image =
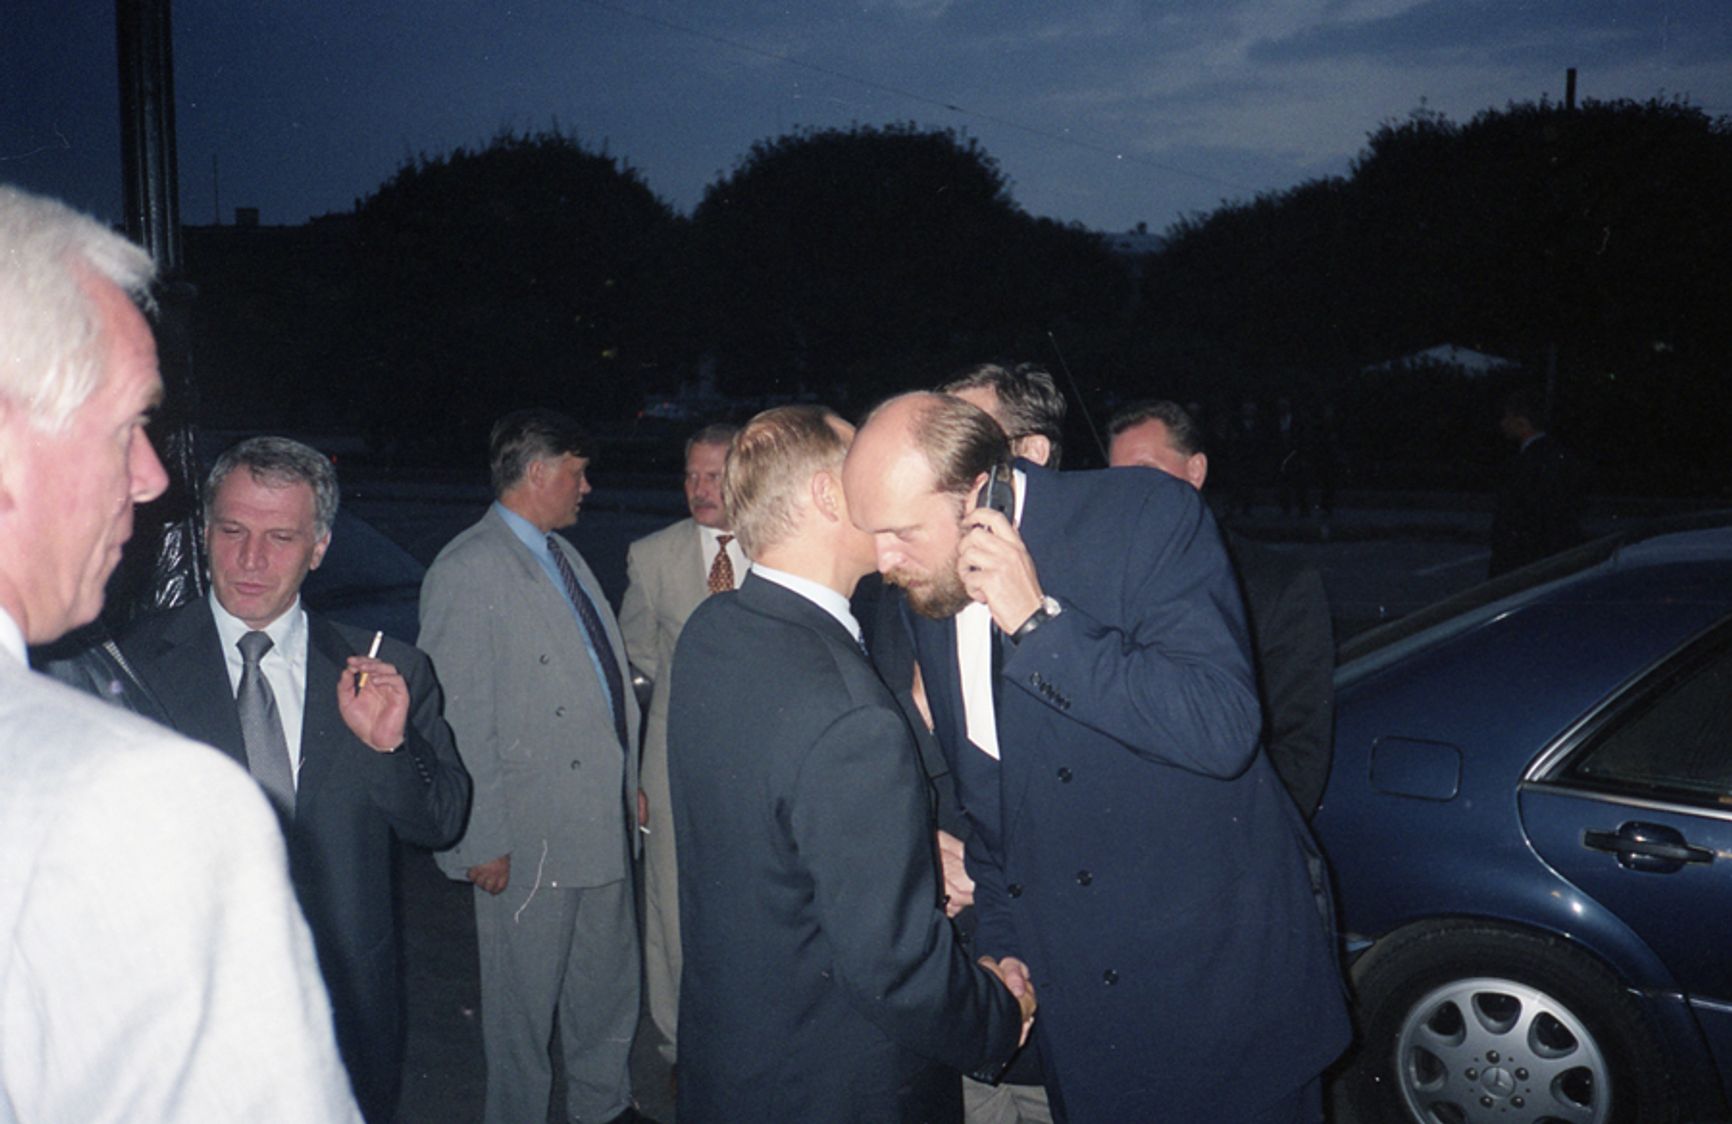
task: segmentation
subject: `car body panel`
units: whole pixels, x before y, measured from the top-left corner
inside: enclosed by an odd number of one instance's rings
[[[1732,616],[1732,519],[1722,523],[1582,550],[1571,563],[1541,564],[1524,579],[1500,579],[1462,598],[1459,613],[1440,608],[1418,625],[1355,641],[1357,653],[1337,670],[1335,760],[1314,828],[1333,869],[1342,925],[1354,950],[1401,930],[1450,918],[1476,918],[1566,938],[1597,957],[1645,1001],[1680,1066],[1717,1067],[1724,1083],[1732,1053],[1732,956],[1725,953],[1725,934],[1732,933],[1732,792],[1723,810],[1679,808],[1605,785],[1565,783],[1570,754],[1594,735],[1594,722],[1655,681],[1690,644]],[[1716,857],[1665,873],[1626,869],[1616,854],[1582,845],[1585,830],[1615,832],[1627,822],[1678,833]]]

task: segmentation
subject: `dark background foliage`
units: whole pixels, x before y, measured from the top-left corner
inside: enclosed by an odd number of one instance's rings
[[[712,411],[747,411],[768,400],[816,396],[849,412],[983,358],[1033,359],[1073,371],[1072,394],[1096,418],[1123,400],[1156,394],[1198,404],[1218,433],[1252,401],[1266,420],[1278,399],[1290,398],[1314,434],[1326,431],[1361,484],[1482,487],[1498,467],[1495,406],[1512,384],[1535,385],[1555,405],[1555,429],[1598,465],[1600,488],[1717,493],[1726,483],[1732,415],[1726,368],[1732,349],[1732,128],[1681,102],[1654,102],[1518,103],[1459,124],[1424,109],[1375,129],[1349,172],[1186,218],[1151,256],[1113,253],[1096,233],[1027,215],[996,162],[970,138],[906,124],[802,131],[762,141],[712,184],[689,220],[671,210],[630,167],[560,131],[501,135],[482,148],[413,160],[354,209],[298,228],[193,228],[188,235],[188,274],[199,288],[193,341],[206,425],[358,431],[399,459],[437,459],[478,441],[493,415],[527,402],[556,404],[617,435],[646,432],[643,405],[713,371]],[[1518,363],[1492,377],[1375,368],[1444,342]],[[1090,442],[1079,423],[1070,444],[1081,453]]]

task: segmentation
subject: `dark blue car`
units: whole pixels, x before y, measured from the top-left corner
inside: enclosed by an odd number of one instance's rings
[[[1339,667],[1335,762],[1315,828],[1334,870],[1359,1019],[1360,1043],[1342,1087],[1361,1122],[1568,1122],[1572,1124],[1722,1119],[1732,1078],[1732,518],[1717,515],[1599,541],[1504,577],[1350,642]]]

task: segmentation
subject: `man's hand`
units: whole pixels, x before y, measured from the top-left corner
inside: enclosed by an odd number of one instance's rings
[[[977,508],[969,512],[963,520],[963,534],[958,553],[958,573],[965,590],[974,601],[986,603],[996,624],[1003,633],[1014,633],[1043,603],[1044,595],[1034,563],[1017,530],[1003,514],[988,508]]]
[[[337,684],[337,705],[344,722],[356,737],[371,748],[382,753],[392,752],[403,744],[410,698],[406,682],[394,666],[384,661],[359,655],[349,657]],[[356,688],[364,674],[365,682]]]
[[[1007,957],[1000,961],[988,956],[979,957],[979,963],[1000,980],[1017,1000],[1022,1018],[1019,1046],[1026,1043],[1036,1013],[1037,1003],[1034,987],[1029,977],[1027,966],[1019,958]]]
[[[964,844],[959,838],[939,829],[936,833],[944,881],[946,915],[953,918],[962,910],[973,905],[975,884],[967,873],[964,860]]]
[[[488,862],[470,867],[466,873],[468,880],[489,894],[497,896],[507,888],[510,875],[510,855],[506,854]]]
[[[637,791],[637,815],[639,828],[647,828],[649,824],[649,807],[646,792],[640,787]]]

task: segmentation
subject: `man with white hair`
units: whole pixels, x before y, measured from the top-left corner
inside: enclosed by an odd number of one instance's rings
[[[0,850],[6,870],[0,881],[0,1121],[359,1121],[333,1041],[329,1009],[306,929],[288,884],[283,844],[273,816],[251,779],[219,754],[27,670],[24,646],[50,641],[94,619],[132,526],[132,506],[158,497],[168,482],[144,429],[162,392],[152,334],[133,301],[146,299],[154,267],[143,250],[58,203],[0,185],[0,775]]]

